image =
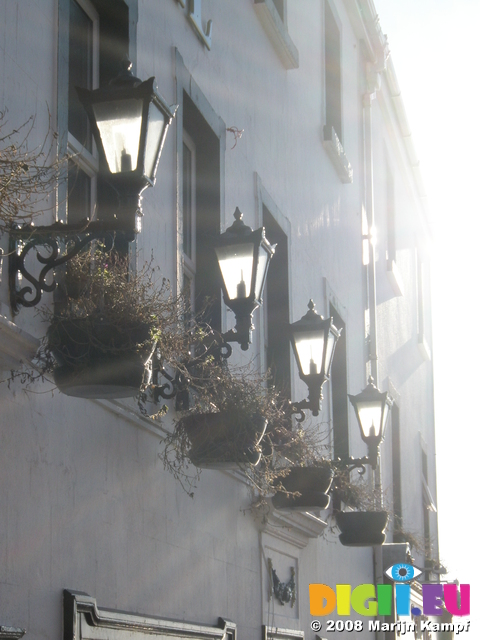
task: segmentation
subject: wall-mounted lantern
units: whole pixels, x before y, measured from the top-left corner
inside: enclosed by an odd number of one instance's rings
[[[88,115],[96,144],[106,170],[106,178],[119,193],[121,206],[117,216],[119,226],[127,232],[133,233],[139,230],[137,214],[140,210],[141,193],[146,188],[154,185],[158,162],[169,125],[175,114],[176,106],[170,108],[155,90],[153,77],[143,82],[131,73],[132,62],[124,59],[120,74],[106,86],[93,90],[89,90],[77,87],[78,96]]]
[[[290,325],[290,338],[296,361],[300,378],[307,384],[309,393],[308,400],[304,400],[298,403],[292,403],[295,412],[305,409],[311,410],[313,415],[317,416],[321,408],[322,394],[322,386],[329,378],[336,344],[340,336],[341,331],[334,326],[332,317],[325,319],[315,312],[315,305],[311,299],[308,305],[308,312],[299,320]]]
[[[101,160],[101,173],[117,192],[119,204],[115,219],[107,221],[86,219],[78,224],[65,224],[58,222],[52,225],[36,227],[32,224],[10,229],[9,264],[9,286],[12,311],[17,314],[20,306],[33,307],[40,301],[42,293],[55,291],[56,283],[50,274],[54,269],[67,262],[92,241],[112,236],[121,231],[128,241],[132,241],[140,226],[141,208],[141,193],[146,187],[154,185],[157,166],[168,128],[177,107],[169,107],[154,89],[154,77],[143,82],[131,74],[131,61],[125,60],[120,74],[106,86],[93,91],[77,88],[80,99],[88,114]],[[25,264],[27,256],[32,250],[41,268],[40,275],[34,275],[28,271]],[[18,289],[18,275],[22,276],[26,286]],[[40,254],[36,249],[41,245],[46,249]]]
[[[371,376],[366,387],[361,393],[354,395],[349,395],[350,401],[353,405],[359,426],[362,439],[367,445],[368,449],[368,455],[367,459],[363,459],[363,463],[366,463],[376,470],[378,455],[379,444],[383,441],[388,414],[389,410],[393,403],[387,392],[380,392],[374,384],[373,378]]]
[[[251,333],[253,328],[252,317],[254,310],[261,305],[264,287],[269,264],[275,250],[275,245],[271,245],[265,237],[264,227],[254,231],[249,226],[245,225],[242,219],[243,215],[237,207],[234,214],[235,221],[219,238],[215,245],[215,250],[221,274],[223,295],[225,303],[235,314],[236,320],[235,329],[229,331],[222,336],[226,342],[239,342],[242,350],[247,350],[251,340]]]

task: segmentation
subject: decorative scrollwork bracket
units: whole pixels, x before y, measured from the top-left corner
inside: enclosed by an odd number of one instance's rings
[[[64,224],[57,222],[52,225],[35,227],[31,224],[20,227],[11,227],[9,234],[9,257],[8,255],[10,302],[13,314],[19,313],[20,307],[34,307],[39,303],[43,292],[53,292],[57,285],[53,271],[73,258],[85,247],[95,240],[108,241],[113,247],[116,233],[125,231],[117,223],[113,231],[111,223],[100,221],[90,221],[86,219],[78,224]],[[30,271],[31,255],[41,266],[40,273],[36,275]],[[19,287],[19,276],[29,284]],[[38,248],[44,248],[44,253]],[[51,277],[50,282],[46,281]]]

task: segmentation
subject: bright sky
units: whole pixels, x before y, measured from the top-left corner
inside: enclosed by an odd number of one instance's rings
[[[480,81],[478,66],[480,30],[480,0],[374,0],[382,28],[388,37],[392,56],[413,135],[429,200],[435,238],[434,257],[434,354],[437,448],[437,472],[441,559],[450,571],[449,577],[472,585],[472,612],[475,607],[475,585],[479,568],[477,539],[474,526],[479,525],[478,507],[473,499],[477,490],[475,467],[480,465],[480,442],[477,400],[480,394],[478,323],[480,308],[478,297],[480,209],[478,187],[480,180]]]

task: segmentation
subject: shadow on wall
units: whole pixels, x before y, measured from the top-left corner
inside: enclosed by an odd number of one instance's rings
[[[387,370],[395,371],[395,382],[400,386],[407,381],[412,374],[425,362],[418,345],[417,337],[415,336],[405,343],[390,356],[387,359]]]

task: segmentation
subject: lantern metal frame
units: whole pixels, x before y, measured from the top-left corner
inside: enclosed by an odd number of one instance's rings
[[[291,412],[300,415],[299,422],[305,419],[304,409],[310,410],[314,416],[318,416],[322,406],[323,395],[322,388],[325,382],[329,379],[336,345],[342,331],[334,326],[332,317],[326,318],[316,313],[314,301],[310,299],[308,306],[308,312],[299,320],[289,325],[290,338],[300,378],[308,385],[308,399],[291,403]],[[305,374],[303,370],[294,336],[304,332],[310,334],[316,332],[323,334],[323,350],[320,371]],[[328,355],[329,341],[329,336],[333,337],[334,343]],[[328,362],[326,360],[330,354]]]
[[[239,343],[242,350],[247,350],[252,341],[253,321],[253,313],[263,302],[263,291],[265,284],[269,265],[275,251],[275,245],[271,245],[265,237],[265,231],[263,227],[254,231],[243,222],[243,215],[237,206],[234,214],[235,222],[215,241],[214,248],[219,262],[218,250],[228,247],[239,247],[248,243],[253,244],[253,261],[249,295],[242,297],[232,298],[229,294],[228,289],[219,265],[220,276],[224,302],[235,314],[236,322],[236,327],[220,335],[224,344],[232,342]],[[263,275],[258,272],[260,248],[264,250],[266,255],[266,263]],[[258,277],[262,278],[261,283],[256,282]]]
[[[125,58],[120,74],[105,87],[92,91],[77,88],[79,97],[87,112],[100,158],[100,176],[113,187],[118,196],[118,210],[112,220],[91,220],[87,218],[76,224],[65,224],[61,222],[39,227],[29,224],[21,226],[13,225],[9,231],[9,254],[8,258],[10,303],[13,314],[19,313],[20,307],[33,307],[39,303],[43,292],[54,292],[57,285],[53,271],[73,258],[85,247],[97,239],[113,245],[117,234],[121,233],[128,242],[132,242],[138,230],[137,222],[141,214],[141,193],[149,186],[153,186],[160,156],[168,129],[177,109],[177,105],[170,106],[154,91],[154,77],[143,82],[131,74],[131,62]],[[123,99],[143,99],[142,120],[137,166],[134,171],[113,173],[109,170],[99,131],[95,121],[92,105],[101,101],[108,102]],[[153,102],[165,118],[152,171],[150,177],[145,174],[145,158],[149,107]],[[31,255],[41,265],[40,274],[31,273]],[[19,289],[19,281],[27,284]]]

